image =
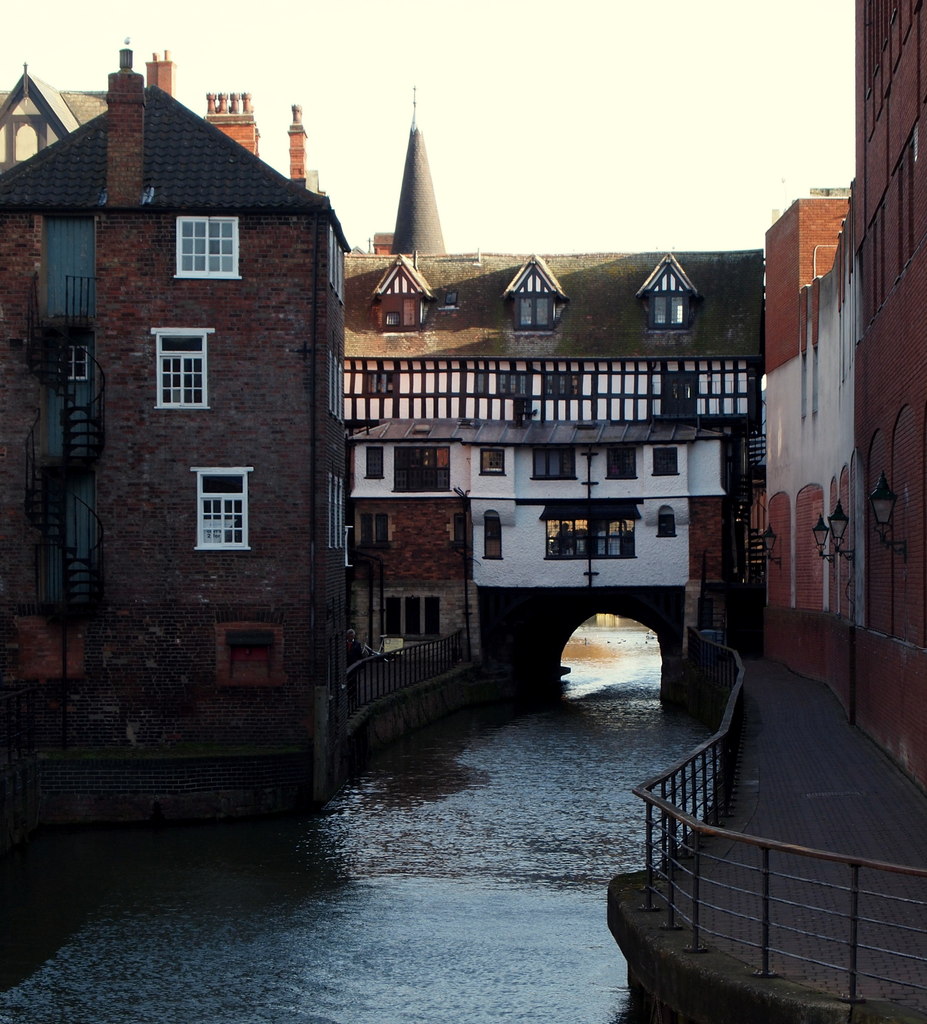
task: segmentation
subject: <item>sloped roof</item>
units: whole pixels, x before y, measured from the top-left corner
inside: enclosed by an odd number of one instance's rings
[[[437,295],[457,291],[457,306],[430,306],[422,330],[385,334],[371,315],[373,289],[396,257],[350,253],[346,258],[346,355],[373,357],[459,356],[562,357],[678,357],[759,355],[761,351],[764,274],[763,251],[757,250],[722,252],[680,252],[675,255],[701,295],[690,329],[661,331],[649,329],[645,303],[636,294],[666,253],[616,253],[545,255],[543,259],[569,300],[553,332],[514,331],[512,304],[501,298],[506,288],[530,256],[508,254],[418,255],[417,268]]]
[[[423,135],[419,129],[413,124],[410,134],[397,213],[392,250],[393,254],[409,254],[416,253],[445,254],[445,248]]]
[[[156,86],[145,88],[143,182],[155,190],[147,208],[182,211],[303,210],[330,209],[330,201],[285,177]],[[106,183],[108,121],[106,112],[0,177],[0,208],[75,210],[97,208]]]
[[[352,433],[352,439],[355,443],[394,441],[422,444],[426,441],[458,441],[465,444],[531,445],[538,446],[549,445],[654,444],[690,443],[701,440],[724,438],[724,433],[710,428],[668,420],[628,423],[613,423],[606,421],[585,425],[565,421],[541,423],[531,421],[520,427],[504,421],[420,420],[400,420],[392,419]]]
[[[671,268],[671,276],[675,275],[683,289],[688,292],[694,297],[698,297],[697,290],[674,254],[668,252],[653,270],[651,274],[639,290],[637,294],[639,297],[657,288],[659,282],[665,269]]]
[[[53,119],[59,122],[54,125],[56,130],[71,131],[106,110],[105,92],[88,92],[60,91],[25,71],[14,88],[8,92],[0,90],[0,118],[5,112],[7,107],[17,104],[27,92],[40,108],[44,106]]]

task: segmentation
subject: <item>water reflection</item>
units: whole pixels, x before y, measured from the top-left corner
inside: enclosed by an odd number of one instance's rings
[[[79,1024],[311,1022],[315,1024],[368,1024],[513,1021],[552,1024],[634,1024],[641,1019],[625,988],[625,967],[605,925],[604,888],[610,875],[641,863],[641,813],[628,789],[704,737],[704,730],[658,702],[660,655],[655,641],[643,629],[585,630],[571,643],[562,660],[572,666],[564,699],[556,708],[520,715],[501,707],[454,715],[390,748],[322,814],[307,818],[161,830],[91,830],[45,834],[0,867],[0,1021]]]

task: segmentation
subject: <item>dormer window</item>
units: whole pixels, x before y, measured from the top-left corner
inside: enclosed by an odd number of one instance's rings
[[[690,328],[694,303],[700,296],[676,258],[671,254],[667,254],[654,270],[636,296],[646,301],[648,310],[648,326],[653,330],[684,330]]]
[[[552,331],[556,324],[559,309],[567,298],[555,277],[543,260],[535,256],[528,260],[519,270],[503,294],[503,299],[513,301],[513,326],[516,331]]]
[[[405,256],[399,256],[384,275],[374,292],[374,300],[378,307],[380,325],[385,332],[399,332],[419,330],[425,321],[426,303],[435,298],[425,280],[414,265]]]

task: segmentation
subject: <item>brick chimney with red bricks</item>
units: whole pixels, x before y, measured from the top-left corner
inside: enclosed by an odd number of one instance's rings
[[[155,86],[170,95],[174,96],[176,80],[176,65],[171,59],[170,51],[165,50],[163,60],[158,53],[152,53],[152,60],[146,63],[146,86]]]
[[[259,134],[253,112],[250,93],[211,94],[207,95],[207,109],[206,120],[220,129],[229,137],[243,146],[256,156],[258,155]]]
[[[120,51],[120,70],[109,75],[106,121],[107,125],[107,206],[139,206],[143,189],[144,114],[145,104],[143,77],[132,70],[132,50],[124,49]]]
[[[292,109],[292,122],[288,130],[289,140],[289,176],[292,180],[304,183],[307,177],[306,170],[307,157],[306,150],[307,135],[302,120],[302,106],[293,104]]]

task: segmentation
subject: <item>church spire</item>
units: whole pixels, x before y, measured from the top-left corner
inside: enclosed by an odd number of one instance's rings
[[[413,97],[413,117],[406,157],[392,248],[392,253],[409,255],[417,252],[440,255],[446,254],[423,135],[416,125],[417,98],[414,90]]]

